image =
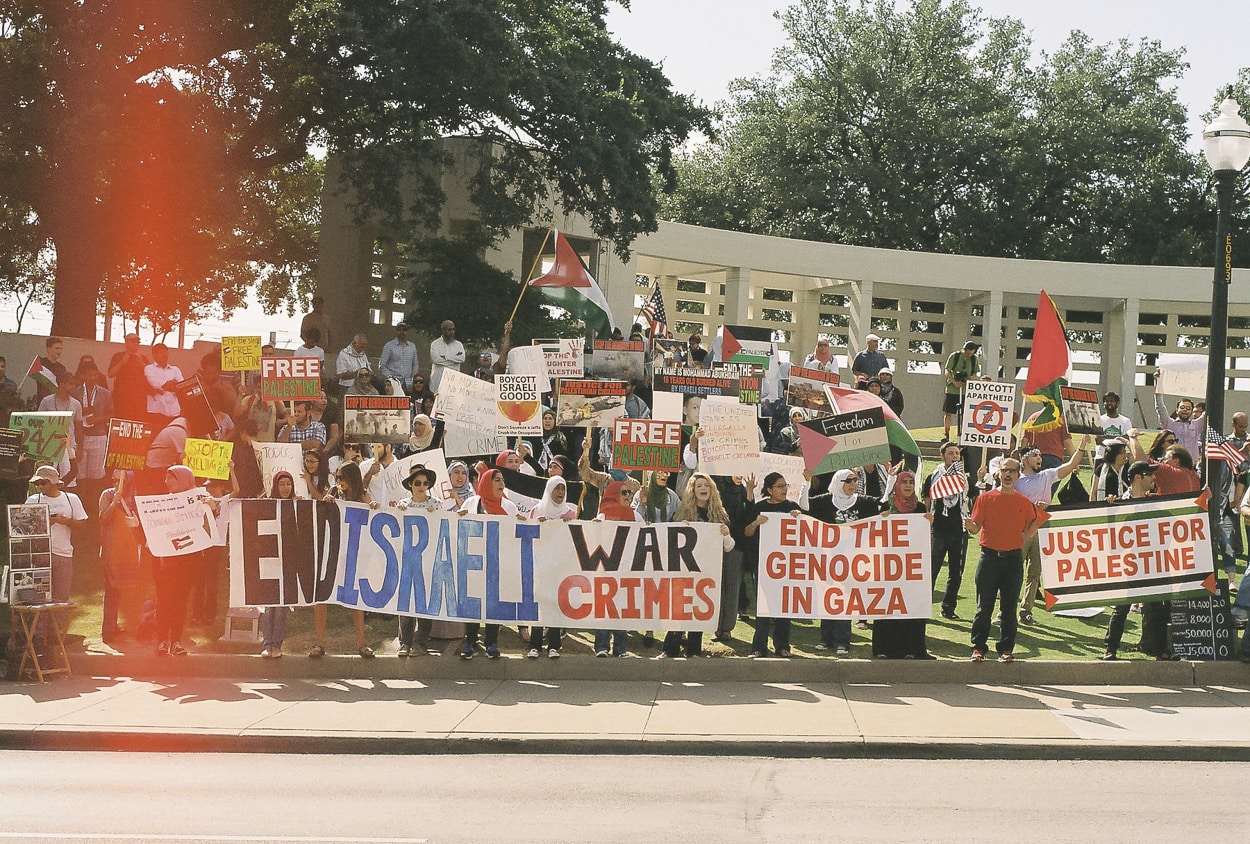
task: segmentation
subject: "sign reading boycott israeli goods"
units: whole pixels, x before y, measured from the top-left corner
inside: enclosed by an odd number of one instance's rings
[[[681,423],[641,419],[616,418],[614,422],[612,445],[612,467],[626,471],[641,470],[676,472],[680,470],[681,452]]]
[[[1191,495],[1151,498],[1093,507],[1056,508],[1039,532],[1039,538],[1046,608],[1073,608],[1132,602],[1147,602],[1213,594],[1215,587],[1207,511]]]
[[[540,393],[546,390],[546,379],[540,387],[540,376],[533,374],[509,374],[497,374],[495,379],[496,395],[496,432],[503,436],[520,436],[542,434]],[[527,350],[539,351],[534,347],[522,347]]]
[[[320,398],[321,359],[313,357],[263,357],[260,362],[262,398],[266,400],[315,400]]]
[[[959,445],[1004,449],[1010,448],[1011,426],[1016,394],[1016,384],[1007,382],[969,381],[965,384],[963,411],[959,440]]]
[[[199,477],[224,480],[229,478],[230,464],[232,458],[233,442],[221,441],[187,438],[183,463]]]
[[[333,603],[352,608],[457,621],[516,622],[595,629],[620,629],[624,620],[671,630],[712,630],[715,623],[720,585],[721,539],[717,525],[531,522],[505,517],[372,509],[355,503],[253,499],[230,502],[230,599],[233,606],[303,605]]]
[[[223,336],[221,342],[222,371],[255,371],[261,369],[261,356],[262,343],[261,336]]]
[[[145,422],[116,418],[109,420],[109,430],[107,439],[105,469],[141,470],[145,465],[146,455],[151,443],[153,432]]]
[[[56,463],[64,456],[71,430],[73,411],[47,411],[45,412],[12,412],[10,419],[10,429],[20,431],[24,436],[24,447],[26,455],[39,463],[45,462]]]
[[[852,618],[927,618],[932,615],[930,525],[922,514],[886,515],[847,524],[829,524],[804,516],[767,514],[767,521],[760,527],[759,612],[760,617],[841,619]]]

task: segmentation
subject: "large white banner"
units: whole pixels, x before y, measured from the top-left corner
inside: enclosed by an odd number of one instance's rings
[[[1201,398],[1206,396],[1206,377],[1208,362],[1208,356],[1204,354],[1161,353],[1157,357],[1156,363],[1160,371],[1159,382],[1159,391],[1166,395],[1193,398]]]
[[[230,502],[230,599],[233,606],[309,605],[324,602],[371,611],[461,621],[481,621],[604,629],[714,630],[718,611],[723,549],[719,525],[674,523],[657,525],[613,522],[533,522],[504,517],[371,509],[363,505],[341,502],[251,499]]]
[[[771,618],[874,619],[930,617],[932,607],[930,525],[923,514],[885,515],[847,524],[829,524],[804,516],[766,514],[768,520],[760,528],[758,615]]]

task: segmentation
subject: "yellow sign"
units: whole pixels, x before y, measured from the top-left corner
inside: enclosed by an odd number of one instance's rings
[[[260,336],[228,336],[221,339],[222,371],[246,371],[259,370],[261,366],[261,352],[262,342]]]
[[[223,480],[229,478],[229,464],[232,457],[233,443],[192,438],[188,438],[186,442],[184,462],[198,477]]]

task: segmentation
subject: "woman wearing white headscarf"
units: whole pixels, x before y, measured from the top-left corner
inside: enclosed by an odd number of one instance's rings
[[[539,522],[549,521],[569,521],[577,518],[577,507],[567,501],[567,483],[562,476],[548,478],[541,501],[531,510],[530,518]],[[546,627],[547,651],[548,658],[555,659],[560,656],[562,629],[557,627]],[[536,659],[540,656],[543,646],[544,627],[532,625],[529,636],[530,647],[526,658]]]

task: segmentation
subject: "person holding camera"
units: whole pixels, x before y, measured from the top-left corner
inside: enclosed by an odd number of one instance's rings
[[[952,353],[945,364],[944,372],[946,380],[944,403],[944,441],[951,441],[951,426],[960,409],[965,384],[969,379],[977,376],[980,363],[977,353],[980,345],[969,339],[960,350]]]

